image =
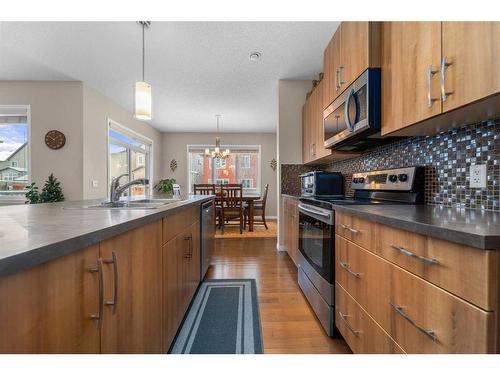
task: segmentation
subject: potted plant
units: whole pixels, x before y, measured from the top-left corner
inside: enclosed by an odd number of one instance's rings
[[[159,192],[172,195],[173,193],[173,186],[176,182],[177,181],[173,178],[169,178],[171,179],[166,178],[168,179],[163,179],[158,182],[154,187]]]
[[[64,201],[65,198],[59,181],[51,174],[46,181],[41,193],[39,192],[38,188],[34,182],[27,187],[27,191],[25,195],[27,199],[26,203],[35,204],[40,203],[59,202]]]

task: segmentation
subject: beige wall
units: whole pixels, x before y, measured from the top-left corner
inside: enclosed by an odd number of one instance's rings
[[[162,167],[162,178],[174,178],[180,183],[183,192],[187,192],[188,182],[188,174],[187,145],[213,145],[215,141],[215,134],[211,133],[162,133],[163,140],[162,145],[163,150]],[[261,188],[268,182],[270,186],[269,191],[267,211],[267,216],[276,216],[277,199],[276,201],[277,183],[276,172],[272,170],[269,163],[273,158],[277,158],[276,149],[276,135],[272,133],[221,133],[221,144],[226,145],[261,145]],[[175,172],[171,172],[169,165],[172,159],[176,159],[178,163],[178,167]]]
[[[277,134],[278,164],[280,169],[281,164],[302,164],[302,107],[305,102],[305,97],[307,93],[312,87],[312,81],[294,80],[279,80],[279,104]],[[282,211],[280,195],[281,187],[280,171],[278,171],[278,184],[277,199],[279,207],[278,224],[278,246],[283,243],[283,235],[282,221],[280,218]]]
[[[153,180],[157,180],[161,174],[161,133],[148,124],[134,119],[132,114],[99,93],[82,82],[40,81],[0,81],[0,105],[30,105],[31,111],[30,146],[31,180],[41,186],[49,174],[53,173],[60,181],[67,200],[102,198],[107,196],[107,117],[132,130],[145,136],[153,141]],[[54,151],[48,148],[43,141],[46,132],[53,129],[60,130],[66,135],[66,144],[62,149]],[[91,181],[98,180],[98,187],[93,189]]]
[[[152,178],[154,183],[161,178],[162,172],[161,146],[162,140],[161,133],[147,123],[136,120],[132,114],[84,83],[83,88],[83,122],[84,126],[83,135],[83,151],[85,156],[83,170],[83,195],[84,199],[102,198],[107,196],[107,122],[109,118],[123,126],[152,140],[153,144],[153,161]],[[92,187],[92,180],[98,180],[98,188]]]
[[[49,174],[53,173],[60,180],[66,199],[81,199],[83,195],[82,177],[83,173],[83,113],[82,105],[83,91],[81,82],[27,81],[0,81],[0,105],[30,105],[31,111],[31,117],[30,138],[31,180],[41,188]],[[51,150],[45,144],[44,139],[46,132],[53,129],[60,130],[66,135],[66,146],[59,150]]]

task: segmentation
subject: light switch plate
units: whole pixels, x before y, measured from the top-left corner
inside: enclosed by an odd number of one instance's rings
[[[479,164],[477,165],[471,165],[470,168],[470,187],[473,188],[486,188],[487,181],[486,174],[486,164]]]
[[[98,180],[92,180],[92,186],[93,188],[97,188],[98,186]]]

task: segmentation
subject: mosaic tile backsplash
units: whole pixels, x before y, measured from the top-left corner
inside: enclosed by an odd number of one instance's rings
[[[346,182],[346,195],[352,195],[350,188],[352,173],[366,171],[413,166],[426,166],[426,203],[477,209],[500,211],[500,118],[470,125],[428,137],[418,137],[400,140],[393,143],[366,151],[359,157],[330,164],[317,169],[343,172]],[[469,182],[469,167],[476,164],[487,164],[487,187],[483,189],[479,188],[471,188]]]

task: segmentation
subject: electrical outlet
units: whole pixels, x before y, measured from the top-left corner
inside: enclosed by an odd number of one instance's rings
[[[97,188],[99,184],[98,181],[98,180],[92,180],[92,186],[93,188]]]
[[[477,165],[471,165],[470,168],[470,187],[473,188],[486,188],[487,181],[486,176],[486,164],[479,164]]]

